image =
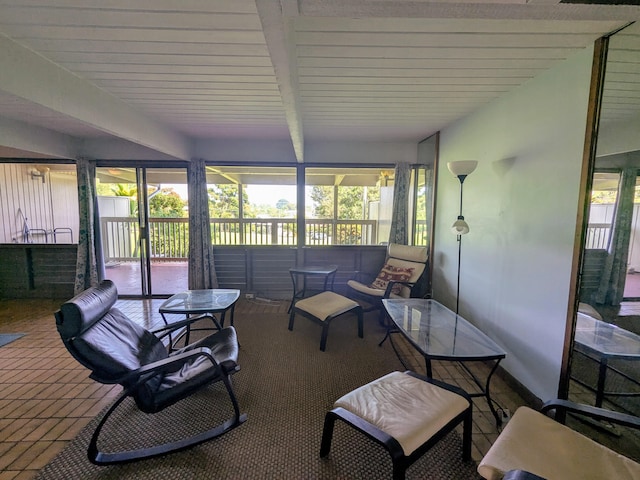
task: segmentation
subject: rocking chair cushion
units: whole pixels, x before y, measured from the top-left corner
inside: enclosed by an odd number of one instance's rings
[[[166,348],[157,337],[137,324],[131,321],[117,308],[113,308],[103,316],[102,320],[94,325],[80,336],[73,338],[73,345],[83,364],[93,369],[99,365],[100,376],[101,380],[118,382],[121,377],[149,363],[163,359],[168,356]]]
[[[60,309],[64,322],[57,322],[57,328],[63,340],[80,335],[86,330],[103,317],[113,306],[117,300],[117,290],[114,283],[107,281],[86,291],[63,304]]]
[[[159,411],[189,395],[201,386],[216,381],[223,375],[229,375],[238,369],[237,361],[238,353],[236,333],[234,327],[227,327],[171,355],[176,356],[181,353],[196,352],[201,348],[205,354],[196,355],[188,362],[183,363],[178,370],[172,371],[146,382],[140,386],[134,396],[136,403],[141,410],[148,413],[153,413]],[[221,369],[213,368],[212,362],[208,355],[209,353],[219,362]]]

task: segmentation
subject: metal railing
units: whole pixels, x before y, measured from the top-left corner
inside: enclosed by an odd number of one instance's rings
[[[588,224],[587,228],[585,246],[586,249],[608,249],[611,230],[611,224],[607,223],[594,223]]]
[[[213,245],[284,245],[295,246],[297,242],[297,224],[295,219],[287,218],[269,218],[265,219],[211,219],[211,236]],[[377,222],[373,220],[329,220],[309,219],[305,221],[306,227],[305,245],[367,245],[377,243]],[[179,260],[188,258],[189,233],[188,218],[151,218],[149,222],[150,254],[152,259]],[[101,217],[101,234],[105,262],[128,261],[139,258],[139,245],[140,231],[137,219],[122,217]]]

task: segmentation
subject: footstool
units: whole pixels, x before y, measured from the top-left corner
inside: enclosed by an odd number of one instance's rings
[[[333,409],[326,414],[321,444],[320,457],[326,457],[330,451],[335,421],[339,419],[361,432],[387,449],[390,453],[393,465],[393,480],[404,479],[406,469],[442,438],[459,424],[463,422],[463,459],[469,460],[471,456],[472,406],[471,397],[460,388],[410,372],[401,372],[395,371],[352,391],[336,401]]]
[[[293,331],[294,319],[296,312],[308,318],[322,326],[322,330],[320,346],[320,350],[325,351],[329,327],[332,320],[337,317],[350,312],[356,313],[358,320],[358,336],[363,339],[363,314],[362,307],[355,301],[331,291],[325,291],[313,296],[305,298],[296,302],[291,310],[288,329]]]

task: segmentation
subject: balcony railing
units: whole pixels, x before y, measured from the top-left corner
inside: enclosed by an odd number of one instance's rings
[[[295,219],[269,218],[267,219],[211,219],[211,236],[213,245],[286,245],[295,246],[297,242],[297,225]],[[377,222],[373,220],[329,220],[307,219],[305,244],[314,246],[323,245],[367,245],[377,243]],[[101,217],[102,244],[105,262],[126,261],[139,258],[139,245],[140,231],[137,219],[118,217]],[[152,218],[149,222],[150,257],[154,259],[177,260],[188,258],[188,218]]]
[[[587,227],[587,231],[585,248],[590,249],[608,249],[611,228],[611,224],[607,223],[590,223]]]

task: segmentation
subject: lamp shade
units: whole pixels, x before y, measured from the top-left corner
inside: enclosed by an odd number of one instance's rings
[[[452,233],[456,234],[457,235],[464,235],[468,233],[469,233],[469,227],[465,220],[463,216],[458,216],[457,220],[454,223],[451,228]]]
[[[452,174],[457,177],[462,176],[466,176],[472,173],[476,169],[478,162],[474,160],[467,160],[465,161],[459,161],[451,162],[447,163],[447,167]]]

